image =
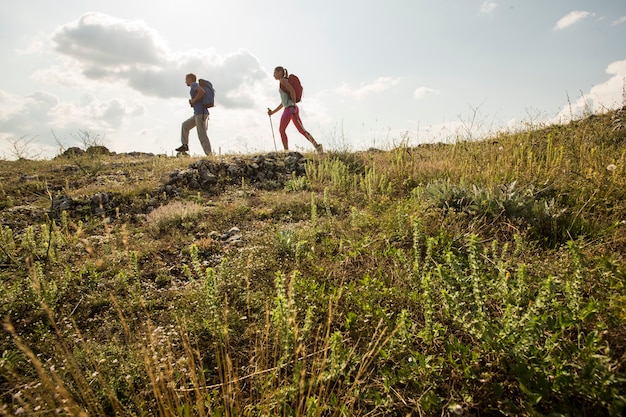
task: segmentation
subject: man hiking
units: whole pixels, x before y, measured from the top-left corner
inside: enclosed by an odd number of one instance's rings
[[[207,133],[209,113],[208,109],[203,105],[202,98],[206,91],[196,81],[196,74],[190,73],[185,76],[185,84],[190,87],[190,97],[189,104],[194,110],[194,115],[182,123],[181,136],[182,145],[175,150],[181,154],[186,154],[189,150],[189,134],[190,130],[196,127],[199,140],[205,154],[210,156],[211,152],[211,145]]]

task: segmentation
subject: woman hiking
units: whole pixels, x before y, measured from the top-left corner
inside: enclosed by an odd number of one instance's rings
[[[318,153],[323,153],[323,149],[321,144],[317,143],[311,134],[305,130],[299,115],[299,110],[296,104],[296,93],[294,89],[290,84],[288,80],[289,75],[287,70],[281,66],[275,68],[273,76],[277,80],[279,80],[279,91],[281,100],[281,104],[272,111],[269,107],[267,110],[270,117],[282,108],[284,108],[281,118],[279,130],[283,146],[285,151],[289,151],[288,144],[288,138],[286,132],[287,125],[292,121],[299,132],[308,139],[315,148]]]

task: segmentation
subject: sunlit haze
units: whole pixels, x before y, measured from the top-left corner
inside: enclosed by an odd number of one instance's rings
[[[85,132],[116,153],[135,151],[171,154],[180,143],[180,124],[192,114],[185,74],[191,72],[212,81],[216,90],[216,107],[210,111],[209,135],[214,151],[224,153],[272,152],[275,148],[267,108],[279,105],[278,83],[272,76],[274,66],[283,66],[300,77],[305,90],[300,109],[304,125],[327,150],[356,150],[475,138],[486,133],[543,123],[566,121],[579,115],[623,106],[626,71],[626,2],[622,0],[529,0],[511,1],[457,0],[435,1],[409,0],[355,0],[277,1],[271,0],[181,1],[0,0],[0,159],[14,159],[16,143],[28,143],[25,156],[48,158],[57,155],[60,149],[78,145]],[[291,125],[288,130],[293,150],[313,151],[310,144]],[[203,154],[195,130],[190,135],[191,154]],[[277,128],[279,115],[273,115],[273,129]]]

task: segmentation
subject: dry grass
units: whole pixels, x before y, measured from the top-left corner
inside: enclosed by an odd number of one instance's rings
[[[0,415],[19,414],[207,416],[264,415],[332,416],[351,415],[549,415],[622,415],[626,405],[624,326],[626,227],[626,135],[610,112],[562,126],[548,126],[526,132],[501,133],[486,141],[428,145],[358,153],[340,152],[310,157],[306,179],[294,179],[281,191],[265,191],[245,183],[213,196],[185,188],[174,198],[156,190],[170,172],[194,162],[187,159],[90,156],[82,159],[0,162],[3,227],[0,234],[0,313],[7,319],[0,340]],[[81,211],[48,218],[51,196],[65,192],[77,199],[114,191],[117,213],[98,217]],[[228,244],[217,237],[235,225],[241,230],[242,243]]]
[[[194,220],[200,218],[202,214],[206,211],[205,207],[200,204],[194,202],[174,201],[158,207],[150,212],[146,217],[146,219],[150,226],[159,228],[168,223],[175,222],[181,222],[187,220]]]

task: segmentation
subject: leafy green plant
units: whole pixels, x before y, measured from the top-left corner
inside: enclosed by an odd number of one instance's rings
[[[441,209],[463,213],[478,221],[487,223],[506,222],[514,226],[516,230],[529,230],[537,238],[543,238],[551,245],[560,244],[585,232],[586,226],[583,217],[574,217],[572,212],[563,204],[558,201],[549,187],[539,188],[532,185],[522,188],[515,182],[493,189],[463,182],[459,184],[453,184],[449,181],[437,181],[422,187],[417,187],[413,192],[414,197],[431,204]]]
[[[0,414],[215,416],[256,415],[520,415],[622,415],[626,407],[626,378],[623,365],[626,300],[624,172],[626,143],[607,140],[613,115],[606,113],[561,126],[540,126],[527,131],[501,132],[488,139],[411,146],[403,137],[393,150],[328,154],[308,160],[305,177],[293,177],[282,190],[245,181],[224,185],[217,194],[182,188],[175,193],[163,191],[160,179],[187,162],[179,159],[98,155],[98,178],[64,161],[6,161],[0,166],[3,226],[0,230],[0,308],[5,330],[0,335]],[[115,209],[105,216],[69,209],[49,218],[50,195],[60,190],[78,203],[115,189]],[[242,238],[235,243],[220,239],[221,231],[238,227]]]
[[[285,190],[297,192],[298,191],[306,191],[310,190],[311,184],[309,180],[306,176],[296,176],[294,172],[292,178],[285,183]]]

